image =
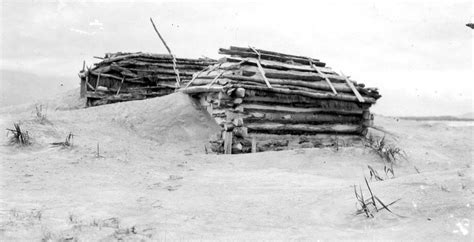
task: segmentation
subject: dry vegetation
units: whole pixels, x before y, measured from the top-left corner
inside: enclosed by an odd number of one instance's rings
[[[73,138],[74,136],[72,132],[71,132],[66,136],[65,141],[61,142],[55,142],[51,143],[51,145],[56,146],[58,146],[64,148],[69,148],[73,146]]]
[[[370,186],[366,178],[363,179],[365,179],[365,183],[369,192],[370,196],[369,197],[365,199],[364,196],[361,185],[360,187],[359,185],[359,191],[357,191],[357,189],[356,185],[354,185],[354,189],[356,200],[357,198],[358,205],[359,207],[357,208],[356,215],[365,214],[368,218],[372,218],[374,217],[374,213],[383,210],[385,210],[397,216],[402,217],[402,216],[396,214],[389,209],[389,207],[399,201],[401,199],[398,199],[388,204],[386,204],[380,200],[377,196],[374,195]],[[378,202],[379,206],[376,206]]]
[[[28,131],[22,130],[20,124],[21,123],[14,123],[14,129],[6,129],[7,131],[7,136],[9,136],[9,144],[12,145],[27,146],[31,144],[30,137]]]

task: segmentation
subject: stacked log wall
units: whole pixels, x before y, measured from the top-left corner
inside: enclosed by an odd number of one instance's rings
[[[219,153],[242,153],[258,151],[286,149],[292,147],[333,145],[340,140],[350,142],[361,137],[373,123],[373,117],[368,109],[381,97],[375,88],[368,88],[337,73],[317,59],[260,50],[259,54],[242,47],[232,47],[228,49],[220,49],[220,53],[232,56],[221,59],[219,63],[209,71],[195,75],[188,87],[181,90],[195,97],[223,129],[221,138],[211,141],[213,150]]]
[[[118,102],[143,99],[162,96],[173,93],[178,88],[176,74],[173,68],[172,59],[169,55],[165,55],[142,53],[116,53],[112,54],[108,54],[98,63],[92,68],[87,70],[83,70],[79,75],[81,79],[81,97],[86,97],[87,102],[87,106],[94,106]],[[176,67],[179,72],[180,78],[180,84],[185,83],[191,79],[193,74],[206,68],[210,65],[217,62],[210,59],[194,59],[176,58],[177,62]]]

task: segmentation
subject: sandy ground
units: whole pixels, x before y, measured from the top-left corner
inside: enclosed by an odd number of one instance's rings
[[[258,239],[305,240],[325,239],[400,240],[473,240],[472,208],[474,199],[472,164],[473,154],[473,126],[456,127],[412,121],[398,121],[392,118],[376,117],[376,124],[391,133],[390,140],[408,154],[408,160],[398,160],[394,167],[395,177],[381,181],[370,181],[373,192],[386,203],[402,198],[390,208],[400,217],[383,210],[375,214],[374,219],[356,214],[356,202],[352,185],[364,185],[364,176],[369,178],[368,165],[372,166],[384,177],[384,161],[370,149],[362,146],[318,149],[307,149],[239,155],[204,155],[204,142],[218,129],[204,114],[195,108],[186,96],[179,93],[160,98],[82,109],[73,94],[69,93],[61,102],[48,103],[47,122],[40,123],[34,116],[34,104],[0,109],[0,128],[10,128],[14,122],[20,121],[33,138],[34,144],[29,147],[14,147],[6,145],[8,139],[5,135],[0,137],[0,187],[0,240],[7,240],[97,240],[136,239],[155,240],[223,239],[252,240]],[[74,147],[65,149],[49,146],[50,142],[62,141],[70,131],[74,134]],[[100,148],[100,157],[97,157],[97,142]]]

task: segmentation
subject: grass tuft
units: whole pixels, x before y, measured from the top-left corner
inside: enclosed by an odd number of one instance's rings
[[[386,205],[382,200],[375,196],[366,178],[364,177],[366,185],[370,195],[370,197],[364,200],[364,195],[362,191],[362,186],[359,185],[359,191],[357,191],[357,187],[358,186],[354,185],[354,191],[357,202],[358,207],[357,208],[356,215],[365,214],[367,218],[373,218],[375,212],[378,212],[382,210],[386,210],[391,213],[399,217],[404,217],[394,213],[394,212],[388,208],[400,200],[400,198]]]
[[[47,109],[43,109],[43,105],[39,104],[36,104],[35,107],[35,117],[37,121],[41,124],[49,123],[46,112]]]
[[[66,137],[65,141],[63,142],[54,142],[50,144],[54,146],[59,146],[64,148],[68,148],[73,146],[73,141],[74,135],[71,131]]]
[[[9,142],[10,145],[14,145],[27,146],[31,144],[30,139],[30,137],[27,131],[22,130],[19,123],[14,123],[14,129],[7,129],[7,136],[11,135]]]
[[[383,160],[388,162],[391,163],[395,162],[401,158],[406,159],[407,159],[406,153],[400,148],[392,145],[389,145],[386,141],[385,136],[381,137],[383,138],[378,139],[371,135],[369,135],[369,136],[366,140],[366,147],[370,148],[378,154]]]

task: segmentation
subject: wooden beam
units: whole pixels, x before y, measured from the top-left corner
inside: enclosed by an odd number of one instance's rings
[[[271,84],[280,85],[285,85],[305,87],[318,90],[332,91],[331,87],[324,81],[311,81],[313,82],[298,80],[279,79],[273,78],[267,78]],[[260,83],[265,84],[264,80],[259,77],[252,77],[237,75],[225,74],[221,76],[221,80],[229,79],[229,82],[235,83],[239,81]],[[352,88],[348,87],[346,83],[332,83],[333,87],[339,92],[348,93],[353,93]],[[195,80],[194,83],[196,85],[202,85],[207,84],[216,76],[212,75],[202,76]],[[374,92],[373,93],[368,90],[364,91],[364,88],[360,87],[356,87],[359,91],[366,95],[370,97],[376,98],[380,97],[378,93]]]
[[[317,99],[330,99],[348,101],[355,101],[359,100],[356,97],[348,95],[342,95],[340,94],[336,95],[332,93],[315,93],[306,91],[296,90],[292,90],[284,88],[269,88],[261,86],[247,85],[236,84],[232,86],[235,87],[241,87],[246,89],[247,90],[258,90],[279,93],[296,95],[300,95]],[[364,101],[372,104],[376,102],[375,98],[367,97],[364,100]]]
[[[99,71],[98,77],[96,81],[95,91],[96,90],[98,89],[101,73]]]
[[[346,115],[351,115],[349,114],[358,115],[362,115],[363,111],[362,109],[350,110],[334,108],[312,108],[300,107],[296,107],[277,105],[272,105],[252,104],[248,104],[244,103],[239,106],[243,107],[245,112],[250,112],[251,110],[255,110],[263,112],[277,112],[300,113],[332,113]]]
[[[281,70],[265,68],[264,69],[267,78],[285,79],[313,81],[324,80],[324,77],[315,71],[311,72],[306,71],[286,70]],[[242,66],[240,69],[244,76],[249,76],[256,75],[259,71],[257,67],[253,66]],[[325,74],[325,77],[329,78],[333,82],[345,83],[345,79],[341,76],[336,74]]]
[[[338,94],[336,90],[327,76],[320,71],[313,63],[310,63],[311,67],[315,70],[316,70],[318,74],[319,74],[325,79],[327,83],[330,87],[334,94]]]
[[[218,74],[207,86],[208,89],[211,88],[212,85],[218,80],[221,75],[222,77],[222,74],[226,71],[220,71],[222,72]]]
[[[255,136],[252,136],[251,147],[251,153],[256,153],[257,151],[257,147],[256,140]]]
[[[214,86],[210,87],[206,86],[192,86],[184,89],[180,89],[181,92],[188,94],[202,93],[217,92],[222,92],[224,89],[224,87],[220,86]]]
[[[258,55],[258,59],[256,63],[260,72],[260,73],[264,80],[267,86],[267,87],[272,88],[272,87],[266,76],[265,72],[260,62],[261,58],[261,56],[260,54],[255,48],[251,47],[250,48]]]
[[[319,59],[311,58],[307,57],[288,54],[272,51],[265,50],[261,49],[257,49],[255,48],[257,51],[263,54],[267,54],[279,56],[289,58],[308,59],[309,59],[312,61],[319,61]],[[242,47],[230,46],[229,50],[246,51],[250,51],[250,49],[248,48]]]
[[[323,124],[319,125],[301,124],[284,124],[278,123],[268,122],[266,123],[251,123],[246,125],[250,133],[251,132],[274,133],[310,133],[338,133],[353,134],[361,132],[363,126],[352,124]]]
[[[224,154],[232,154],[232,140],[233,136],[231,130],[230,132],[226,131],[225,130],[223,134],[224,136]]]
[[[307,65],[308,63],[307,58],[301,59],[303,58],[299,58],[285,57],[276,55],[268,54],[261,54],[261,59],[278,61],[284,63],[290,62],[303,64]],[[255,58],[259,56],[255,53],[251,51],[244,51],[232,50],[220,48],[219,50],[219,54],[231,55],[234,56],[247,57],[251,57]],[[316,61],[314,61],[314,64],[318,66],[324,67],[326,64],[322,62]]]
[[[363,98],[354,86],[352,82],[341,72],[341,76],[344,77],[345,80],[348,85],[352,90],[357,98],[359,102],[365,102],[364,98]]]
[[[171,50],[168,46],[164,39],[159,32],[156,27],[151,17],[150,16],[150,20],[152,24],[154,29],[158,36],[161,40],[164,45],[172,58],[173,66],[173,70],[175,71],[176,75],[177,87],[180,87],[180,81],[181,83],[179,72],[177,69],[176,64],[176,59],[174,55],[172,54]]]
[[[119,94],[123,84],[125,77],[123,77],[119,87],[116,93],[117,96]]]
[[[276,61],[268,60],[260,60],[260,64],[265,68],[275,69],[280,70],[294,70],[299,71],[314,72],[314,69],[307,65],[285,63]],[[251,64],[256,65],[258,60],[255,58],[250,58],[228,57],[224,57],[225,61],[234,63],[237,62],[242,62]],[[323,72],[324,73],[332,74],[336,74],[331,68],[327,67],[319,67],[319,70]]]

